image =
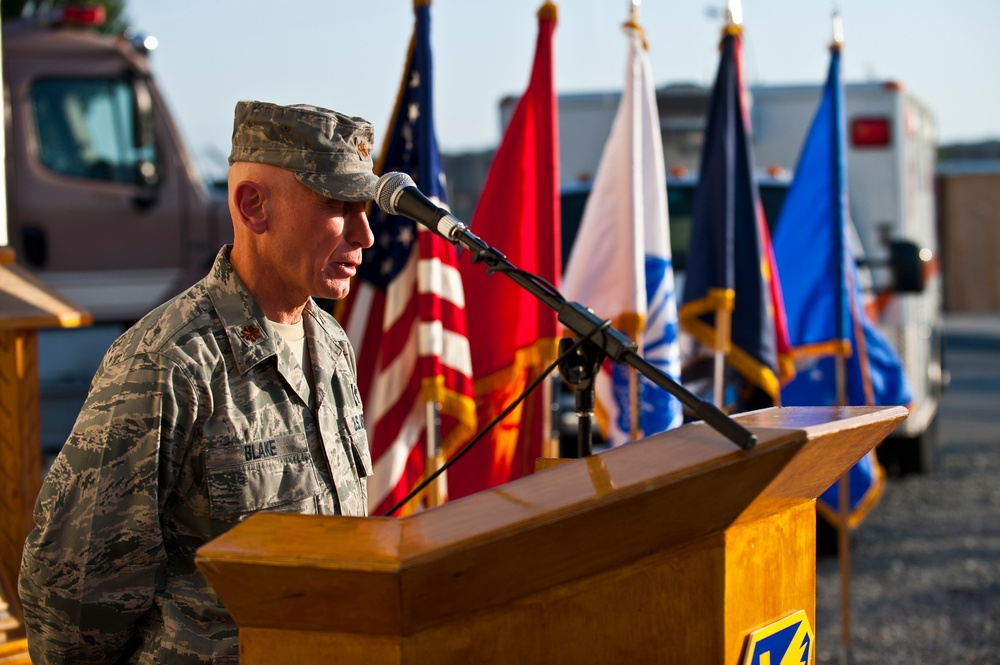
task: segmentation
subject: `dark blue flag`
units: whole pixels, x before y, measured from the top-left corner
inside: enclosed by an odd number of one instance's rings
[[[781,390],[785,406],[866,405],[907,405],[912,395],[899,356],[865,314],[856,264],[850,245],[850,221],[847,179],[844,98],[840,69],[840,48],[834,45],[823,95],[801,153],[798,165],[775,230],[774,251],[780,274],[787,276],[783,287],[790,341],[798,372],[795,379]],[[849,474],[850,498],[847,522],[851,527],[859,522],[879,498],[882,474],[873,452],[856,464]],[[817,507],[830,522],[838,523],[838,487],[837,483],[821,496]],[[838,355],[846,356],[843,395],[838,395],[835,364]]]
[[[739,26],[727,26],[722,39],[720,63],[710,102],[698,183],[693,206],[693,224],[680,317],[680,326],[706,348],[715,350],[717,329],[727,308],[731,315],[730,348],[725,362],[735,373],[729,372],[726,401],[731,410],[745,410],[780,403],[780,383],[785,373],[778,363],[787,346],[784,336],[783,308],[757,185],[742,75],[741,36]],[[693,368],[708,362],[692,363],[688,357],[684,383],[694,384],[697,378]]]

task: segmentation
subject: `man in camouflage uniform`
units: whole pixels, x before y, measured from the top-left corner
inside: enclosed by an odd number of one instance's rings
[[[222,248],[209,275],[189,290],[150,313],[114,343],[104,359],[72,433],[46,479],[35,508],[36,527],[26,541],[19,583],[32,660],[40,663],[237,663],[237,626],[193,563],[197,548],[259,510],[364,516],[367,511],[366,477],[372,472],[352,349],[340,324],[314,304],[310,297],[343,298],[372,235],[364,211],[378,181],[372,170],[373,129],[366,121],[315,107],[242,102],[236,106],[229,184],[229,204],[234,226],[234,245]]]

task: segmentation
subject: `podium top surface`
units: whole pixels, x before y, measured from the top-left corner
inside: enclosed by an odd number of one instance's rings
[[[633,561],[649,554],[776,513],[814,499],[895,428],[908,414],[903,407],[788,407],[745,413],[737,419],[759,436],[756,448],[743,452],[703,423],[696,423],[579,460],[568,462],[510,483],[403,518],[360,518],[257,514],[199,550],[197,563],[241,625],[266,625],[298,593],[308,594],[324,611],[312,613],[324,625],[334,619],[367,632],[394,631],[401,621],[431,622],[472,607],[481,594],[501,592],[497,602]],[[370,614],[353,605],[349,613],[328,598],[346,595],[374,597]],[[277,594],[266,601],[267,592],[257,585],[251,597],[242,589],[250,575],[256,584],[265,578]],[[449,583],[461,579],[461,594]]]
[[[14,254],[8,248],[0,246],[0,329],[14,329],[60,327],[69,328],[89,325],[92,321],[91,315],[68,300],[62,295],[18,265],[13,262]]]

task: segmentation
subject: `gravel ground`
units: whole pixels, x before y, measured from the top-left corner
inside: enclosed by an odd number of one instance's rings
[[[1000,316],[949,318],[945,331],[946,365],[952,381],[943,401],[940,420],[937,469],[931,474],[889,479],[882,501],[852,535],[851,564],[851,641],[848,662],[855,664],[1000,664]],[[842,663],[839,576],[837,557],[823,555],[817,562],[816,664]]]

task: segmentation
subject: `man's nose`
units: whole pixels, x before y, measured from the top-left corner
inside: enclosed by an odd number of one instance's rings
[[[367,215],[363,207],[348,216],[347,223],[347,240],[352,244],[364,248],[370,248],[374,243],[374,236],[369,224]]]

